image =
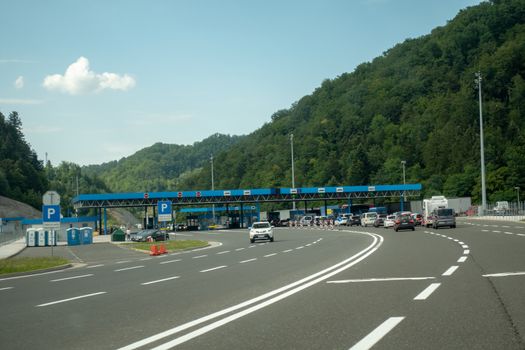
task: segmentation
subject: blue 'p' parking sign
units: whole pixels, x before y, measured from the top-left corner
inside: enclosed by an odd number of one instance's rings
[[[158,221],[171,221],[172,217],[172,202],[170,201],[160,201],[157,203],[158,207]]]

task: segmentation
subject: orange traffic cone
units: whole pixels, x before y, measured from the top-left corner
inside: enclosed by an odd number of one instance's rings
[[[167,254],[167,252],[165,244],[162,244],[160,245],[159,254]]]
[[[150,254],[151,256],[155,256],[159,255],[159,252],[156,245],[151,245],[150,248]]]

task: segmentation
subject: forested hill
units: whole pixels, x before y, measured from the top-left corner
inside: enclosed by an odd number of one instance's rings
[[[215,134],[203,140],[192,145],[182,145],[158,143],[143,149],[128,157],[100,165],[93,165],[81,168],[83,173],[89,175],[96,175],[105,182],[110,189],[115,192],[165,191],[170,190],[174,191],[180,188],[180,180],[192,175],[192,172],[198,171],[206,164],[210,163],[210,156],[228,149],[238,143],[244,137]],[[206,187],[211,187],[209,177]]]
[[[296,186],[383,184],[402,183],[402,160],[406,160],[407,182],[423,183],[426,195],[441,193],[451,196],[473,196],[476,201],[480,190],[480,168],[478,94],[475,82],[475,72],[482,72],[485,146],[485,157],[487,168],[487,191],[491,200],[514,198],[516,186],[525,187],[525,0],[503,0],[486,2],[463,10],[445,26],[434,29],[430,34],[416,39],[409,39],[389,50],[369,63],[361,64],[352,72],[324,82],[310,95],[304,97],[287,109],[276,112],[268,123],[215,159],[215,186],[221,188],[291,186],[290,133],[294,134]],[[183,188],[208,188],[210,168],[208,164],[201,172],[181,183]]]

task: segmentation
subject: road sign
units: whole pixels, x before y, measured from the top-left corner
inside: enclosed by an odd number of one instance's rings
[[[48,191],[43,195],[42,199],[43,205],[59,205],[60,203],[60,195],[55,191]]]
[[[43,205],[42,210],[42,217],[43,227],[49,229],[59,229],[60,227],[60,205]]]
[[[159,201],[158,204],[158,221],[161,222],[171,221],[172,219],[172,202],[170,201]]]

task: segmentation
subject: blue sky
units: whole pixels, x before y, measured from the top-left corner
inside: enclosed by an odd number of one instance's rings
[[[309,94],[326,79],[333,79],[345,72],[352,72],[359,63],[369,61],[403,40],[427,34],[435,27],[444,25],[465,7],[478,4],[480,0],[439,0],[247,1],[159,1],[125,0],[56,1],[0,0],[2,27],[0,34],[0,112],[7,116],[11,111],[19,111],[26,139],[43,161],[45,152],[54,165],[66,160],[83,165],[118,160],[154,143],[191,144],[217,132],[232,135],[248,134],[268,122],[275,111],[289,107],[303,96]]]

